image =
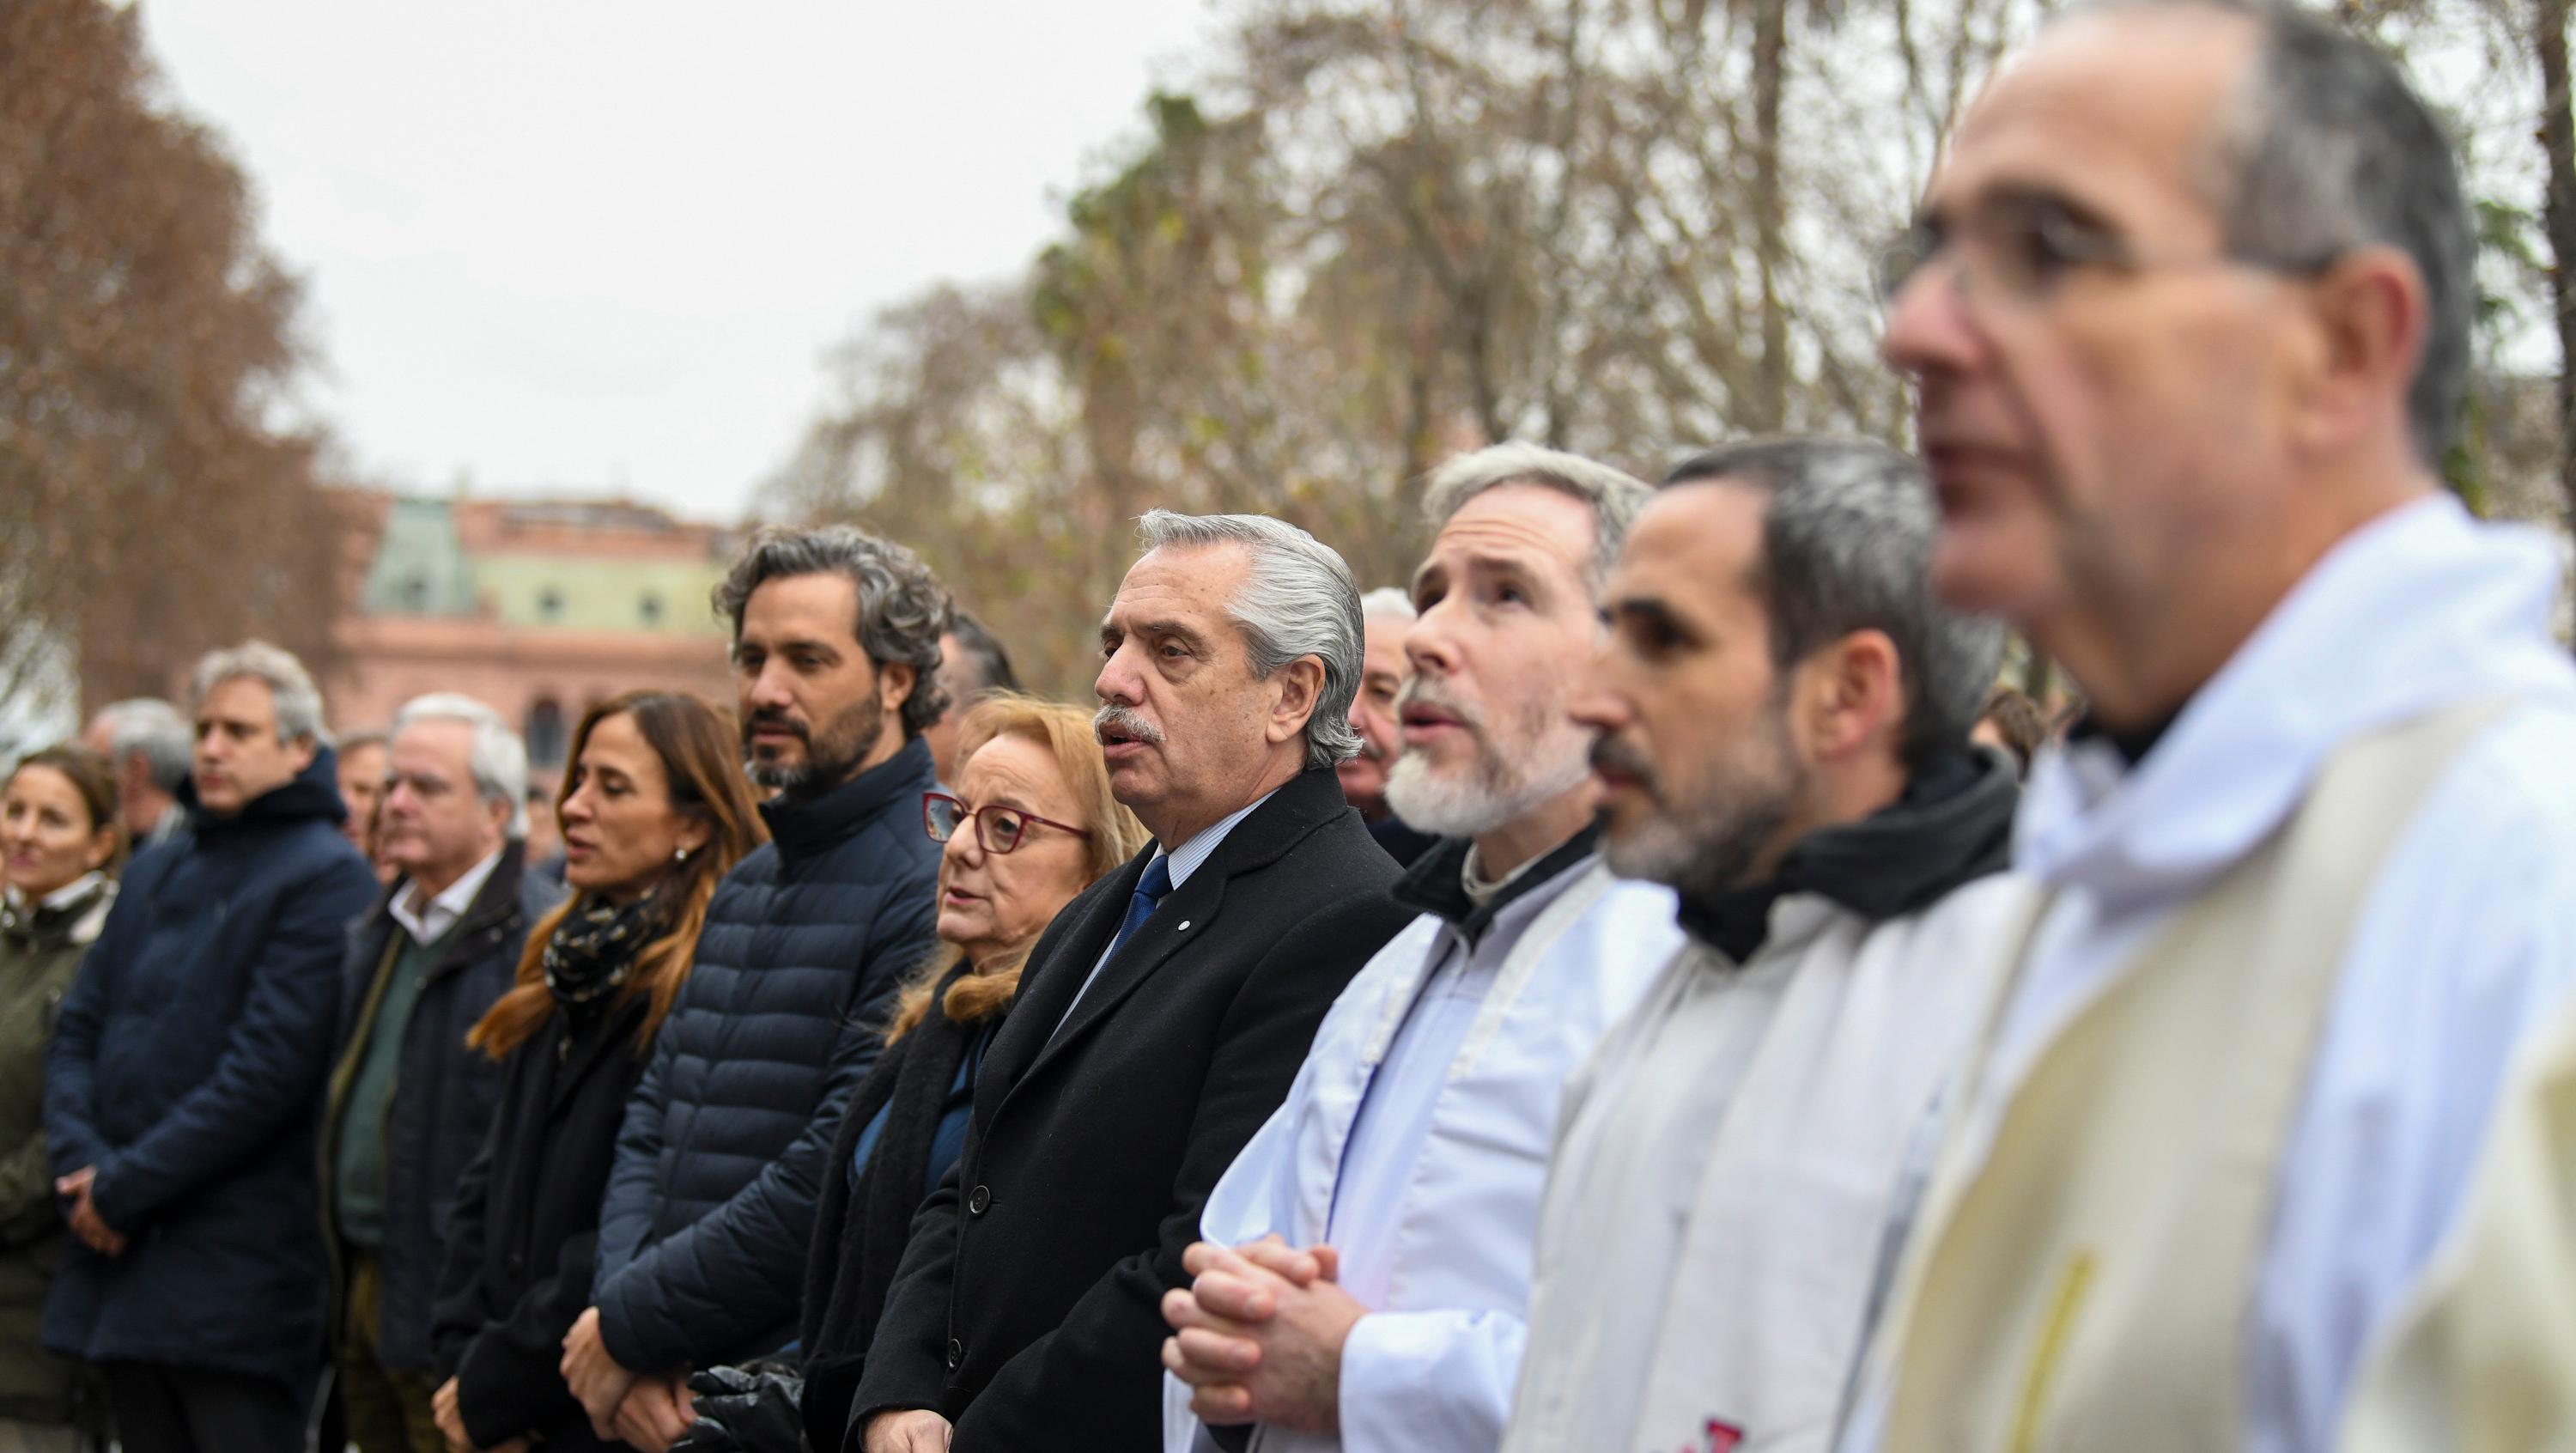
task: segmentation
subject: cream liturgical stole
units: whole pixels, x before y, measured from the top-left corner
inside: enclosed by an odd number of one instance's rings
[[[2049,1041],[2011,1093],[1982,1160],[1953,1138],[1936,1170],[1886,1325],[1897,1378],[1882,1453],[2142,1453],[2235,1448],[2241,1441],[2246,1332],[2273,1206],[2276,1177],[2352,928],[2379,867],[2443,769],[2504,704],[2480,700],[2363,737],[2337,750],[2292,818],[2248,858],[2222,875]]]
[[[2357,1379],[2342,1444],[2343,1453],[2576,1453],[2576,1006],[2561,1011],[2506,1088],[2470,1200],[2451,1239],[2429,1268],[2415,1298]]]

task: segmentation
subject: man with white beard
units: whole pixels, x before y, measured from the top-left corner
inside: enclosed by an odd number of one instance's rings
[[[1385,790],[1403,820],[1443,836],[1393,891],[1421,915],[1372,959],[1332,1007],[1288,1096],[1215,1187],[1186,1260],[1195,1285],[1166,1295],[1166,1446],[1172,1453],[1240,1447],[1243,1424],[1257,1448],[1490,1452],[1498,1443],[1521,1361],[1533,1235],[1561,1084],[1610,1024],[1626,1013],[1681,940],[1667,890],[1614,880],[1598,859],[1588,734],[1569,719],[1568,696],[1601,645],[1600,591],[1647,487],[1616,470],[1561,453],[1510,443],[1460,457],[1433,475],[1426,504],[1437,537],[1412,586],[1420,616],[1404,641],[1412,673],[1398,700],[1404,746]]]

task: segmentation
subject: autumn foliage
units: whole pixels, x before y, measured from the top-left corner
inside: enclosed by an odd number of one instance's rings
[[[50,647],[76,650],[82,688],[92,699],[170,689],[174,673],[205,647],[260,631],[316,658],[328,647],[331,535],[315,481],[316,439],[281,426],[299,359],[296,286],[259,243],[251,186],[214,137],[171,106],[143,49],[139,15],[92,0],[11,0],[0,8],[0,697],[21,685]]]
[[[1219,0],[1224,38],[1177,87],[1146,99],[1147,132],[1069,199],[1058,233],[1020,277],[939,285],[875,318],[837,359],[826,405],[765,499],[775,515],[862,520],[914,543],[1004,633],[1036,683],[1078,694],[1091,682],[1094,624],[1134,551],[1128,521],[1147,507],[1268,511],[1305,525],[1345,554],[1368,586],[1402,583],[1422,545],[1419,481],[1446,454],[1504,436],[1540,440],[1649,473],[1718,439],[1789,429],[1907,439],[1906,396],[1878,357],[1872,255],[1908,215],[1948,126],[1996,60],[2057,6],[2038,0]],[[2478,379],[2454,481],[2481,507],[2556,515],[2549,380],[2513,363],[2545,313],[2526,165],[2537,81],[2523,72],[2520,19],[2483,0],[2407,0],[2335,11],[2404,58],[2460,140],[2490,236]]]

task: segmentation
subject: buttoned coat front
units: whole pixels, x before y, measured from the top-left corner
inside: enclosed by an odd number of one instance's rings
[[[934,1408],[954,1422],[956,1453],[1043,1448],[1145,1449],[1160,1440],[1160,1297],[1188,1280],[1180,1265],[1210,1188],[1284,1096],[1329,1004],[1408,915],[1387,896],[1398,870],[1347,805],[1329,768],[1295,777],[1236,825],[1211,857],[1165,898],[1135,936],[1100,963],[1153,851],[1092,886],[1056,917],[1031,955],[1020,995],[980,1069],[964,1158],[921,1211],[861,1377],[853,1423],[890,1408]]]

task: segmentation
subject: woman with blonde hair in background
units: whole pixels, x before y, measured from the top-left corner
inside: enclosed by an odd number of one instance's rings
[[[803,1385],[787,1370],[720,1368],[697,1375],[698,1421],[672,1453],[798,1453],[800,1428],[813,1449],[841,1449],[858,1374],[906,1242],[914,1213],[962,1153],[975,1074],[1040,935],[1068,901],[1143,849],[1150,835],[1112,795],[1089,710],[1006,695],[984,699],[960,723],[954,792],[924,794],[924,829],[942,845],[937,932],[942,946],[905,987],[887,1029],[887,1050],[850,1100],[820,1204],[800,1320]]]
[[[39,1332],[52,1273],[68,1238],[51,1176],[42,1126],[45,1054],[57,1007],[107,917],[116,889],[109,873],[121,853],[119,791],[108,759],[82,746],[60,745],[33,752],[15,765],[0,798],[0,1073],[0,1453],[35,1453],[76,1448],[82,1384],[78,1365],[44,1351]]]
[[[488,1140],[457,1190],[432,1340],[444,1381],[434,1400],[439,1424],[453,1449],[573,1450],[625,1447],[602,1441],[560,1374],[563,1336],[589,1304],[599,1212],[627,1099],[646,1063],[655,1034],[687,978],[715,885],[767,836],[739,763],[738,740],[727,715],[695,696],[651,691],[626,694],[594,708],[578,725],[558,803],[571,899],[534,928],[513,987],[474,1029],[467,1042],[504,1063],[504,1089]]]

